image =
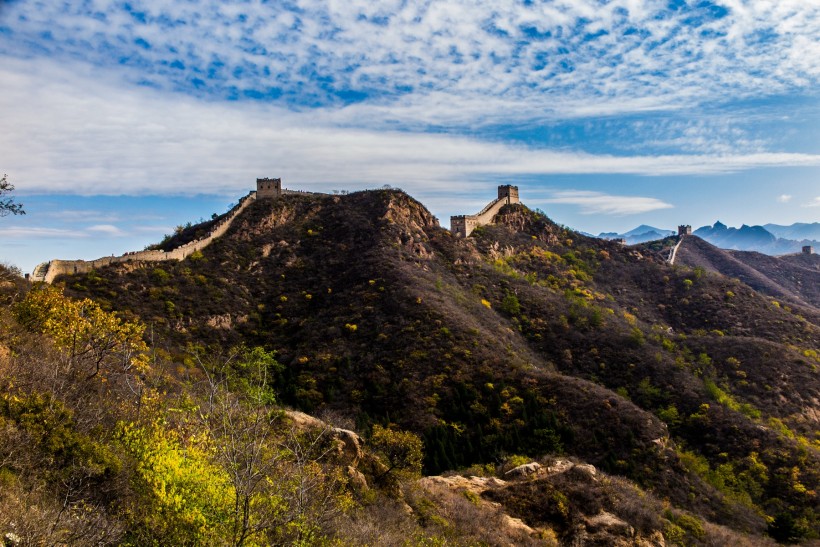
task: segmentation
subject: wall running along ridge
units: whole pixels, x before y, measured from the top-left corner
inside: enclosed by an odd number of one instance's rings
[[[490,203],[481,211],[474,215],[460,215],[451,217],[451,231],[459,237],[466,237],[470,235],[475,228],[491,223],[502,207],[509,204],[520,203],[518,191],[518,186],[503,185],[498,187],[498,198]]]
[[[121,256],[105,257],[90,261],[78,260],[54,260],[39,264],[35,269],[30,278],[32,282],[41,282],[52,283],[57,276],[67,274],[86,273],[107,265],[131,261],[156,261],[183,260],[195,252],[203,249],[217,238],[222,236],[230,227],[235,218],[251,203],[256,200],[256,192],[252,190],[249,194],[240,199],[239,203],[230,211],[227,217],[215,225],[206,237],[193,241],[169,251],[151,250],[131,252]]]
[[[90,261],[80,260],[53,260],[39,264],[34,270],[29,279],[33,282],[52,283],[58,276],[89,272],[111,264],[138,261],[155,262],[173,260],[183,260],[195,252],[203,249],[216,239],[222,236],[230,227],[235,219],[247,206],[258,198],[277,197],[283,195],[322,195],[318,193],[281,189],[281,179],[257,179],[257,191],[252,191],[241,199],[237,205],[230,211],[227,217],[215,225],[206,237],[193,241],[169,251],[153,250],[131,252],[124,255],[105,257]],[[502,207],[508,204],[519,203],[518,186],[503,185],[498,187],[498,198],[487,205],[482,211],[474,215],[451,216],[451,229],[457,236],[466,237],[479,226],[491,223]]]

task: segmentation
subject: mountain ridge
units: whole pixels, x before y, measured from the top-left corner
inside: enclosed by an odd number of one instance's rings
[[[796,223],[790,226],[784,226],[769,224],[763,226],[743,224],[740,228],[730,227],[717,220],[712,226],[703,226],[697,229],[693,233],[714,245],[724,249],[747,251],[754,251],[769,255],[779,255],[800,253],[805,246],[820,246],[820,223]],[[602,232],[597,237],[607,239],[625,239],[628,244],[633,245],[661,239],[675,234],[676,232],[657,228],[647,225],[643,225],[622,234],[614,232]],[[774,231],[768,229],[770,226]]]
[[[491,461],[506,453],[566,453],[630,478],[707,519],[760,534],[767,522],[737,501],[739,495],[774,519],[787,511],[811,523],[811,503],[774,473],[752,490],[720,483],[694,462],[706,461],[706,469],[716,469],[729,458],[733,475],[747,473],[755,450],[767,467],[797,466],[810,491],[818,481],[816,454],[801,455],[796,437],[812,438],[818,415],[814,402],[819,392],[810,351],[818,347],[820,316],[811,308],[787,312],[739,281],[682,266],[669,267],[653,248],[624,248],[617,243],[585,238],[520,205],[504,206],[493,225],[477,228],[472,238],[457,238],[437,225],[429,211],[403,192],[386,190],[335,196],[284,196],[251,204],[230,229],[195,258],[160,264],[114,264],[91,273],[57,278],[72,295],[93,297],[103,305],[138,315],[166,338],[166,350],[184,360],[184,344],[229,345],[243,342],[275,349],[285,367],[277,379],[283,401],[309,412],[322,409],[347,414],[361,429],[388,419],[425,437],[427,469],[432,472]],[[774,374],[769,363],[773,354],[789,356]],[[776,419],[793,437],[765,425]],[[765,378],[765,385],[745,381],[748,376]],[[782,506],[771,505],[776,490]]]

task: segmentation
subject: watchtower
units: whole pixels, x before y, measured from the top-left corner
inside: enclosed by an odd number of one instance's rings
[[[257,178],[257,198],[278,197],[282,195],[281,178]]]
[[[802,248],[802,252],[803,254],[807,254],[809,255],[814,253],[814,250],[812,246],[803,246]]]
[[[519,197],[519,191],[517,186],[509,185],[498,185],[498,199],[507,199],[507,204],[512,204],[520,202]]]
[[[678,236],[692,235],[692,227],[689,225],[679,225],[678,228]]]

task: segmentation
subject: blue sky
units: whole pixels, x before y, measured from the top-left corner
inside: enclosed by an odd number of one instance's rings
[[[44,2],[0,1],[0,106],[4,129],[0,134],[0,171],[7,173],[29,215],[0,218],[0,259],[30,271],[38,262],[54,258],[92,258],[142,248],[180,224],[221,212],[252,188],[256,177],[281,176],[287,188],[322,191],[353,190],[391,185],[409,191],[447,225],[450,214],[475,212],[493,197],[497,183],[518,183],[523,201],[564,224],[589,232],[624,231],[643,223],[670,228],[682,222],[698,226],[720,220],[730,225],[820,221],[820,4],[819,0],[621,0],[505,1],[309,0],[267,1],[161,0]]]

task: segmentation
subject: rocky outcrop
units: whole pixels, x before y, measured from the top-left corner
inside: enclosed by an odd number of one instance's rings
[[[542,467],[539,463],[535,462],[530,463],[521,465],[514,468],[506,472],[504,476],[507,478],[523,478],[534,474],[538,472]]]
[[[342,464],[356,469],[363,456],[363,441],[358,434],[350,430],[333,427],[319,419],[299,411],[289,410],[284,412],[296,429],[314,429],[325,430],[333,441],[331,452],[334,459]]]

